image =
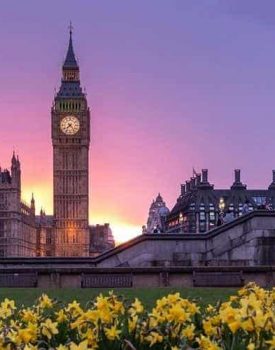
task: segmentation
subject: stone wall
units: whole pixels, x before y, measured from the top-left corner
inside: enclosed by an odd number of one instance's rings
[[[127,288],[138,287],[143,288],[166,287],[188,288],[191,287],[240,287],[249,282],[254,281],[261,286],[266,287],[270,287],[275,286],[275,267],[199,267],[195,268],[191,267],[179,267],[127,268],[115,268],[111,269],[107,268],[56,268],[36,267],[38,268],[19,267],[13,268],[0,269],[0,287],[22,287],[26,288],[30,287],[47,288]]]
[[[0,259],[0,287],[9,284],[19,287],[24,282],[21,273],[25,274],[24,281],[32,287],[35,279],[37,287],[100,287],[143,287],[174,286],[178,287],[205,286],[239,286],[250,281],[254,281],[263,286],[269,286],[274,285],[275,271],[275,257],[274,253],[275,237],[275,212],[255,211],[236,220],[213,230],[205,234],[145,234],[123,244],[96,257],[70,257],[4,258]]]
[[[261,211],[254,211],[227,224],[214,229],[205,234],[159,234],[143,235],[132,240],[114,249],[99,256],[95,261],[97,267],[108,267],[129,266],[133,267],[150,266],[206,266],[210,265],[243,266],[249,266],[270,265],[274,264],[275,230],[275,212]]]

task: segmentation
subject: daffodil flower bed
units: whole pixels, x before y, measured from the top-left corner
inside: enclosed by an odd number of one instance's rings
[[[88,303],[83,309],[77,301],[65,305],[43,294],[32,307],[17,308],[13,300],[6,299],[0,303],[0,349],[20,349],[24,350],[39,349],[80,350],[90,349],[97,350],[144,350],[148,349],[175,350],[191,349],[212,350],[220,349],[233,350],[275,349],[275,290],[265,290],[253,284],[248,284],[226,302],[201,309],[195,301],[181,298],[179,293],[171,294],[156,301],[155,307],[147,312],[141,302],[137,299],[131,302],[110,292],[108,296],[99,295],[96,299]]]

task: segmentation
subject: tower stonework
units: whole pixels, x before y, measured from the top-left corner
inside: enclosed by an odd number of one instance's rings
[[[21,200],[21,167],[19,159],[13,154],[11,161],[11,171],[5,169],[2,171],[0,166],[0,258],[11,257],[34,257],[36,254],[36,239],[35,216],[35,202],[33,196],[30,205]]]
[[[86,97],[81,88],[79,74],[79,67],[74,54],[72,39],[72,33],[70,29],[69,46],[62,70],[62,79],[60,88],[55,97],[51,113],[52,121],[53,169],[54,195],[54,234],[55,256],[89,256],[89,225],[88,221],[89,203],[89,155],[90,133],[90,113]]]

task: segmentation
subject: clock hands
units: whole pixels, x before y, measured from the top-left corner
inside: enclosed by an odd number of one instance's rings
[[[61,128],[65,134],[72,135],[78,132],[80,125],[79,121],[76,117],[72,116],[66,116],[68,117],[64,117],[61,122]]]

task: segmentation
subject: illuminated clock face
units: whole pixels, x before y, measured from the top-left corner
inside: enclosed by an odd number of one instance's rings
[[[79,130],[80,128],[80,124],[78,119],[74,116],[67,116],[63,118],[60,123],[60,127],[63,133],[64,133],[67,135],[72,135],[76,134]]]

